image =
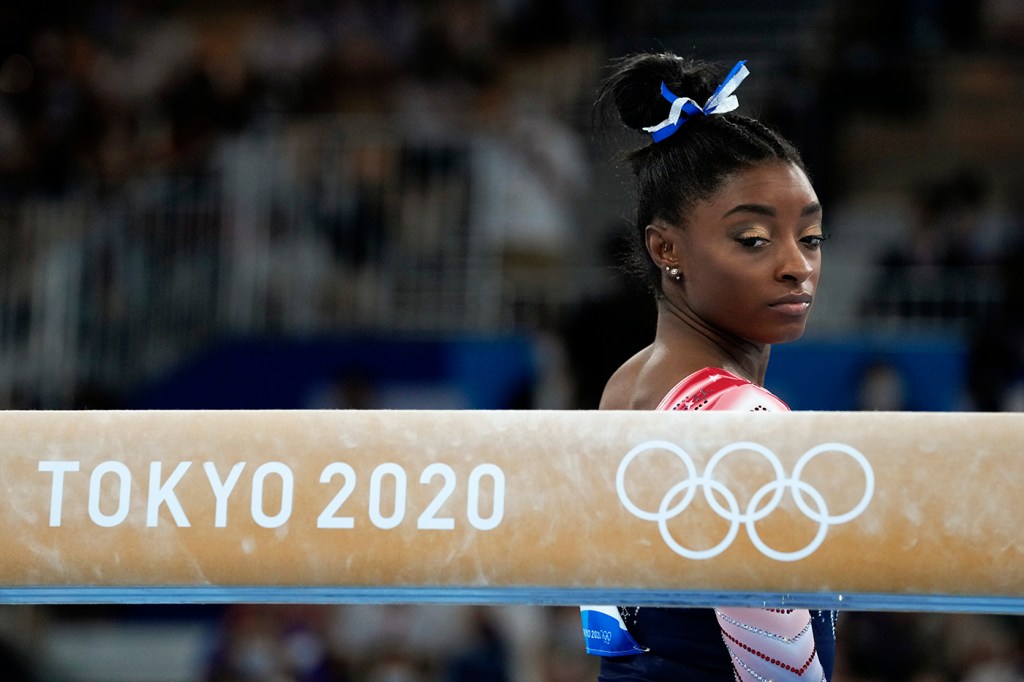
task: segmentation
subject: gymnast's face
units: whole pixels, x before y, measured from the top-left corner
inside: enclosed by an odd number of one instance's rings
[[[773,163],[742,170],[728,177],[715,195],[695,205],[684,228],[669,228],[672,254],[677,258],[682,280],[664,279],[666,296],[710,327],[751,342],[769,344],[796,340],[803,332],[821,271],[822,210],[808,177],[799,167],[786,163]]]

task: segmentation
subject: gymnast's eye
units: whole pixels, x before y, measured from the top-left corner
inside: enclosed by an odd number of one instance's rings
[[[801,239],[802,242],[813,248],[818,248],[831,237],[829,235],[817,234],[815,235],[810,235]]]
[[[737,242],[746,248],[755,249],[762,248],[768,244],[769,240],[763,237],[757,236],[750,236],[748,237],[741,237],[736,239]]]

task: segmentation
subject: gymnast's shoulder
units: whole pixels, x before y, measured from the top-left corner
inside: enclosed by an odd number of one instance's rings
[[[655,343],[639,351],[619,367],[612,375],[606,384],[601,400],[599,410],[655,410],[666,394],[688,371],[680,364],[678,355],[669,353]]]

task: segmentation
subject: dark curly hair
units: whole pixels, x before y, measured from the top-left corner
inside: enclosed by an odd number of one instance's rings
[[[649,143],[626,154],[624,159],[636,177],[636,205],[628,267],[658,295],[662,295],[660,272],[647,253],[645,239],[646,226],[659,219],[684,228],[686,215],[696,202],[712,197],[727,177],[739,170],[770,162],[789,162],[807,172],[797,150],[774,129],[752,118],[731,113],[692,117],[672,135],[656,144],[642,128],[658,124],[668,116],[671,104],[661,96],[661,83],[679,97],[688,97],[702,105],[726,76],[726,70],[717,65],[664,52],[634,54],[612,62],[610,75],[602,82],[593,110],[595,121],[608,121],[608,110],[613,108],[619,121],[628,128],[643,134]]]

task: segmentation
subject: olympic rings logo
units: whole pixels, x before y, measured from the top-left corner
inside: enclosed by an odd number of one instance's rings
[[[711,457],[702,474],[698,475],[694,462],[682,448],[668,441],[649,441],[636,446],[625,455],[616,473],[616,488],[620,501],[634,515],[645,520],[657,522],[662,537],[671,550],[684,558],[702,560],[718,556],[730,546],[743,525],[753,545],[766,556],[777,561],[798,561],[816,551],[824,541],[830,526],[850,522],[864,511],[872,499],[875,483],[873,469],[864,455],[853,447],[835,442],[818,445],[805,452],[797,462],[790,477],[786,475],[778,458],[771,450],[755,442],[737,442],[724,446]],[[801,479],[805,468],[813,459],[825,453],[840,453],[853,459],[862,469],[864,477],[864,492],[858,503],[843,514],[830,514],[825,498],[816,488]],[[630,498],[625,488],[627,469],[640,454],[655,450],[665,450],[675,455],[683,463],[688,475],[686,479],[674,485],[665,493],[656,511],[641,510]],[[776,550],[765,543],[757,532],[756,524],[777,509],[788,489],[798,508],[807,518],[818,524],[818,529],[812,540],[803,548],[790,552]],[[671,533],[667,523],[683,513],[693,501],[698,489],[702,490],[707,503],[716,514],[730,524],[724,538],[716,546],[701,550],[691,549],[680,544]],[[774,470],[775,479],[763,485],[751,497],[743,512],[735,494],[723,483],[714,477],[716,469],[727,456],[738,451],[749,451],[761,455]],[[714,492],[726,502],[723,506]]]

